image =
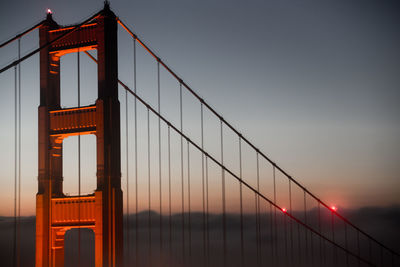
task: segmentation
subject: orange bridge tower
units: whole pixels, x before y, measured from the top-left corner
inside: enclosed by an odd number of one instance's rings
[[[39,117],[39,129],[38,192],[36,198],[36,267],[51,267],[64,265],[64,238],[66,231],[75,228],[87,228],[92,229],[95,235],[95,267],[102,267],[122,266],[123,236],[120,146],[120,107],[118,99],[117,40],[117,23],[115,15],[106,3],[104,8],[94,20],[77,28],[69,34],[41,50],[40,55],[40,105],[38,109]],[[97,49],[98,61],[98,98],[94,105],[62,109],[60,105],[60,59],[64,54]],[[97,154],[97,187],[94,194],[79,196],[66,196],[63,192],[63,175],[62,168],[63,140],[71,135],[96,134]],[[46,22],[39,30],[41,47],[75,28],[77,26],[61,27],[53,19],[49,13]]]

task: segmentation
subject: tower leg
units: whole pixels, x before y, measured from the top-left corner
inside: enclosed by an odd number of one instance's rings
[[[65,230],[53,230],[52,233],[52,266],[57,267],[63,267],[64,265],[64,246],[65,234]]]
[[[95,194],[95,212],[96,220],[94,233],[95,235],[95,267],[103,267],[103,228],[102,215],[103,195],[101,191],[96,191]]]
[[[46,215],[44,214],[48,209],[44,208],[45,203],[43,194],[37,194],[36,199],[36,249],[35,253],[36,263],[36,267],[41,267],[48,266],[48,257],[45,256],[47,251],[49,250],[48,233],[47,229],[48,229],[47,220],[43,220]]]

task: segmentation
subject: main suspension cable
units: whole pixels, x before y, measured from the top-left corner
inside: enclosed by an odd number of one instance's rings
[[[34,55],[43,49],[64,38],[79,29],[79,28],[95,19],[102,13],[102,10],[92,16],[76,26],[70,30],[67,31],[63,34],[50,41],[36,49],[21,58],[14,61],[9,64],[1,69],[0,70],[0,74],[14,66],[15,66],[20,63]]]
[[[43,25],[46,21],[47,20],[42,20],[42,21],[28,29],[21,33],[16,35],[16,36],[6,41],[1,44],[0,43],[0,48],[4,47],[5,46],[18,39],[19,41],[20,39],[20,38],[27,34]],[[19,56],[18,61],[20,58]]]

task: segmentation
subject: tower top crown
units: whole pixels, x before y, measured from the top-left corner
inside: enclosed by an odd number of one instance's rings
[[[58,27],[58,24],[54,21],[52,16],[53,14],[52,10],[49,8],[47,8],[46,13],[46,20],[45,25],[48,26]]]
[[[104,7],[102,11],[101,10],[101,14],[105,17],[109,17],[114,18],[117,16],[111,11],[110,6],[110,5],[109,1],[104,1]]]

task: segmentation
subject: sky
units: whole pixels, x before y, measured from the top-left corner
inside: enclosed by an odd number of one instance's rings
[[[354,0],[320,1],[237,1],[196,1],[192,0],[152,1],[111,1],[111,9],[203,98],[263,152],[325,202],[348,208],[367,206],[400,205],[400,92],[400,34],[398,30],[400,5],[395,1],[358,1]],[[37,188],[37,111],[39,96],[38,56],[22,63],[22,184],[22,214],[29,215],[34,214],[34,199]],[[4,41],[43,19],[47,8],[52,8],[54,18],[59,24],[66,25],[80,22],[103,7],[103,1],[16,1],[0,2],[0,40]],[[0,215],[11,215],[13,208],[14,170],[14,72],[10,70],[0,75],[0,106],[2,131],[0,137],[0,160],[2,164],[0,174]],[[138,93],[156,107],[156,64],[138,47]],[[76,55],[67,55],[62,60],[62,106],[76,106]],[[73,194],[76,190],[76,138],[64,141],[64,191]],[[127,34],[119,29],[119,78],[132,86],[132,42]],[[83,136],[83,162],[84,191],[90,192],[95,183],[94,136]],[[178,124],[177,101],[177,85],[162,71],[162,111]],[[82,71],[83,105],[91,104],[96,93],[95,67],[91,61],[82,55]],[[198,126],[192,118],[198,116],[189,96],[185,95],[184,131],[199,141]],[[209,119],[209,123],[217,126],[208,128],[205,148],[218,155],[218,140],[211,141],[219,132],[218,124]],[[16,57],[16,43],[0,50],[0,65],[4,66]],[[22,55],[38,46],[37,31],[22,39]],[[139,110],[139,138],[145,135],[145,111],[142,106]],[[237,172],[238,167],[233,153],[227,152],[226,161]],[[126,184],[126,154],[122,154],[122,180]],[[157,120],[152,118],[152,135],[157,138]],[[124,93],[120,91],[121,110],[125,109]],[[165,159],[165,126],[163,132],[163,159]],[[146,167],[139,169],[140,177],[146,177]],[[254,176],[254,168],[249,167],[248,176]],[[250,167],[253,162],[249,153],[246,157]],[[233,145],[227,144],[227,151],[234,151]],[[179,165],[179,159],[175,159],[173,166]],[[156,180],[157,169],[151,172]],[[123,153],[126,140],[122,137]],[[140,185],[145,189],[145,178]],[[130,156],[133,150],[130,142]],[[139,198],[146,198],[144,192]],[[163,176],[166,170],[163,164]]]

